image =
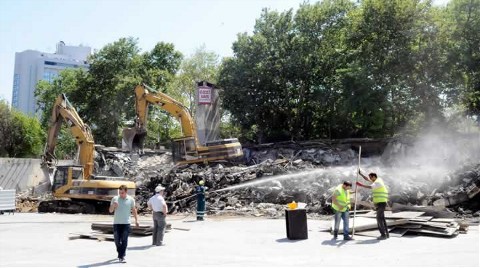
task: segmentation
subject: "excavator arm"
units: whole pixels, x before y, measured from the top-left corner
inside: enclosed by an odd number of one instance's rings
[[[66,122],[79,148],[79,162],[84,168],[84,178],[88,180],[93,173],[94,163],[94,140],[89,126],[82,121],[75,109],[70,103],[64,94],[60,94],[57,98],[54,104],[50,121],[50,126],[48,132],[47,142],[43,157],[43,163],[49,166],[56,165],[55,149],[59,132],[63,122]]]
[[[157,105],[162,109],[166,111],[173,117],[180,121],[182,132],[182,137],[173,140],[172,147],[174,161],[178,163],[196,163],[236,158],[243,156],[241,145],[237,139],[232,139],[209,142],[205,145],[200,144],[198,138],[195,124],[187,108],[181,103],[161,92],[155,90],[144,85],[139,85],[135,88],[136,110],[135,128],[127,128],[123,130],[123,141],[130,151],[143,150],[143,142],[147,132],[147,126],[148,104]]]
[[[173,117],[180,121],[182,133],[184,137],[193,138],[197,144],[198,143],[196,129],[194,122],[187,108],[181,103],[163,93],[144,85],[139,85],[135,87],[136,112],[135,128],[131,128],[125,129],[123,134],[124,140],[130,150],[134,150],[138,148],[143,148],[143,142],[147,132],[148,108],[149,104],[156,105],[167,112]]]

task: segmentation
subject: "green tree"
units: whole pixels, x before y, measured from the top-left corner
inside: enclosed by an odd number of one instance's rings
[[[480,19],[480,1],[476,0],[451,0],[442,14],[441,20],[444,27],[442,28],[447,40],[445,41],[448,58],[452,72],[448,72],[454,80],[454,83],[450,85],[455,91],[459,91],[459,95],[471,115],[480,115]]]
[[[36,117],[31,117],[17,111],[11,110],[8,104],[3,99],[0,103],[0,156],[5,157],[35,157],[41,154],[43,147],[43,139],[44,133],[41,127],[40,123]]]
[[[185,58],[180,65],[179,71],[172,86],[170,91],[173,96],[172,96],[186,105],[194,117],[195,111],[195,97],[197,86],[197,82],[202,81],[207,81],[216,85],[217,81],[217,77],[220,63],[219,56],[213,52],[207,50],[204,45],[196,49],[195,53],[189,57]]]
[[[135,118],[135,109],[133,88],[142,82],[154,87],[163,87],[170,83],[180,63],[182,56],[171,44],[160,42],[150,51],[141,53],[137,39],[133,38],[122,38],[117,41],[107,45],[91,56],[89,60],[90,65],[88,71],[74,71],[63,73],[54,82],[51,86],[41,82],[38,87],[38,93],[40,104],[44,107],[50,107],[56,95],[62,92],[67,94],[68,98],[73,104],[84,121],[91,126],[95,142],[108,146],[120,146],[121,133],[124,123]]]

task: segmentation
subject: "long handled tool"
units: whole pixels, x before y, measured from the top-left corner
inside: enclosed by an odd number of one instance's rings
[[[355,231],[355,222],[356,212],[357,198],[357,194],[358,188],[357,183],[359,175],[360,166],[361,152],[361,146],[359,146],[358,163],[358,169],[356,173],[357,173],[355,184],[355,189],[354,200],[355,198],[354,205],[354,214],[352,228],[352,238],[354,237]]]

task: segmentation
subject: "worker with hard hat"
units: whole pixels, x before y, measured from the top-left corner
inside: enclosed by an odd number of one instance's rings
[[[344,182],[336,187],[333,192],[332,197],[332,207],[335,213],[334,218],[334,222],[333,239],[336,240],[338,236],[338,232],[340,223],[340,220],[343,220],[343,232],[344,240],[353,240],[349,235],[349,212],[351,208],[350,199],[350,190],[352,186],[352,183],[348,181],[344,181]]]
[[[164,197],[164,192],[165,188],[159,184],[155,189],[155,194],[148,200],[147,204],[149,209],[153,210],[153,220],[154,226],[152,236],[152,245],[161,246],[165,245],[163,239],[165,231],[166,223],[166,217],[168,210]]]
[[[365,185],[357,181],[357,186],[372,189],[373,202],[376,208],[376,216],[377,224],[379,231],[381,235],[376,239],[381,240],[389,239],[389,232],[384,213],[385,211],[388,199],[388,190],[384,182],[381,178],[378,178],[376,173],[369,173],[368,178],[359,170],[359,174],[366,180],[372,183],[371,185]]]
[[[202,221],[204,220],[205,212],[206,209],[205,192],[207,189],[208,188],[203,185],[205,184],[203,180],[200,180],[198,184],[195,188],[196,196],[197,194],[197,207],[196,214],[197,220]]]

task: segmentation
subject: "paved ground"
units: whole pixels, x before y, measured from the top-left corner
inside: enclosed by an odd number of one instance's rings
[[[479,226],[471,226],[468,234],[461,234],[452,239],[420,236],[393,238],[383,241],[378,241],[373,238],[356,236],[356,240],[348,242],[333,242],[329,233],[319,231],[329,225],[328,221],[308,220],[309,239],[296,241],[286,239],[285,223],[283,219],[235,218],[210,218],[203,222],[196,222],[191,218],[168,218],[173,228],[189,228],[189,231],[173,230],[166,234],[164,247],[151,247],[151,237],[130,237],[125,264],[117,263],[114,242],[83,239],[69,239],[71,232],[89,232],[91,223],[96,222],[112,221],[111,216],[91,215],[43,214],[17,213],[9,215],[0,215],[0,267],[21,266],[80,266],[84,267],[153,266],[284,266],[288,267],[313,266],[479,266]],[[150,217],[142,217],[140,221],[149,225]]]

